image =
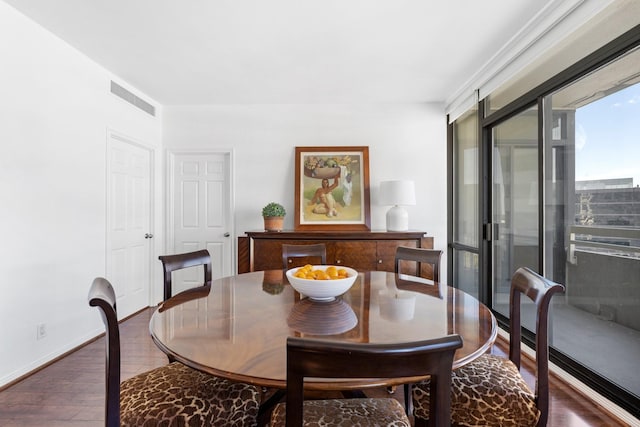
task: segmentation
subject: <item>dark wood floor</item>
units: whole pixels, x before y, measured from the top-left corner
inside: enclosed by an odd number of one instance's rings
[[[102,426],[104,418],[104,366],[105,354],[104,339],[101,338],[0,392],[0,426],[50,426]],[[121,338],[123,355],[122,376],[123,380],[136,374],[167,363],[165,355],[158,350],[149,337],[148,324],[153,309],[143,311],[122,323],[121,328]],[[550,426],[565,427],[594,426],[619,426],[623,425],[559,380],[552,378]],[[493,352],[504,355],[504,343],[499,342]],[[373,391],[372,395],[386,395],[386,389]],[[401,388],[393,395],[402,400]]]

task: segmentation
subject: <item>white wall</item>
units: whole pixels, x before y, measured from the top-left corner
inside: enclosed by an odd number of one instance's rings
[[[371,198],[371,223],[374,230],[385,230],[385,215],[389,206],[378,206],[378,191],[380,181],[392,179],[412,179],[416,181],[417,205],[408,207],[411,229],[423,230],[435,238],[435,248],[446,250],[446,123],[442,105],[430,104],[389,105],[262,105],[166,107],[163,112],[163,142],[166,150],[193,149],[233,149],[235,164],[235,235],[241,235],[246,231],[263,230],[261,208],[270,201],[281,202],[287,210],[284,228],[293,229],[294,222],[294,146],[369,146]]]
[[[110,94],[110,79],[117,80],[105,70],[4,3],[0,3],[0,238],[0,386],[7,383],[80,344],[104,330],[97,311],[87,305],[87,290],[93,278],[105,274],[106,138],[108,128],[155,147],[161,144],[160,122]],[[46,323],[47,337],[36,341],[37,323]]]
[[[409,207],[410,228],[424,230],[435,238],[436,248],[446,249],[446,129],[442,105],[279,105],[180,107],[165,108],[160,119],[155,119],[108,93],[111,79],[126,84],[4,3],[0,2],[0,237],[0,341],[0,386],[7,384],[98,334],[103,328],[96,310],[87,306],[87,290],[93,278],[105,274],[106,140],[108,128],[157,149],[155,159],[154,258],[163,251],[163,221],[164,151],[159,149],[162,140],[167,149],[232,149],[234,158],[235,200],[235,235],[262,228],[261,207],[271,200],[282,202],[289,210],[286,227],[293,228],[294,146],[369,145],[372,218],[372,229],[384,229],[387,206],[376,205],[380,180],[409,178],[416,181],[418,206]],[[36,341],[36,324],[46,323],[48,336]]]

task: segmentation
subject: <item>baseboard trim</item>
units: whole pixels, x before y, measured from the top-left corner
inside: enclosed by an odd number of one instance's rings
[[[43,363],[35,368],[30,370],[24,374],[20,375],[4,384],[0,385],[0,392],[1,392],[11,387],[42,370],[66,357],[67,356],[84,347],[101,338],[105,335],[104,331],[91,338],[87,339],[67,350]],[[148,307],[146,307],[120,320],[119,324],[138,314],[148,309]]]

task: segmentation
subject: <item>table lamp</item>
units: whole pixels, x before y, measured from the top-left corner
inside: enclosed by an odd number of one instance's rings
[[[416,205],[415,192],[415,186],[413,181],[403,180],[396,180],[392,181],[382,181],[380,187],[380,205],[393,205],[386,214],[386,219],[387,231],[405,231],[409,229],[408,224],[408,212],[401,206],[412,205]]]

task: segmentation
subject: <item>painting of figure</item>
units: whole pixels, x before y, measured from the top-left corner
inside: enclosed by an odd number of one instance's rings
[[[340,229],[368,229],[369,225],[368,149],[369,147],[296,147],[296,229],[313,229],[317,226],[323,227],[330,226]]]

